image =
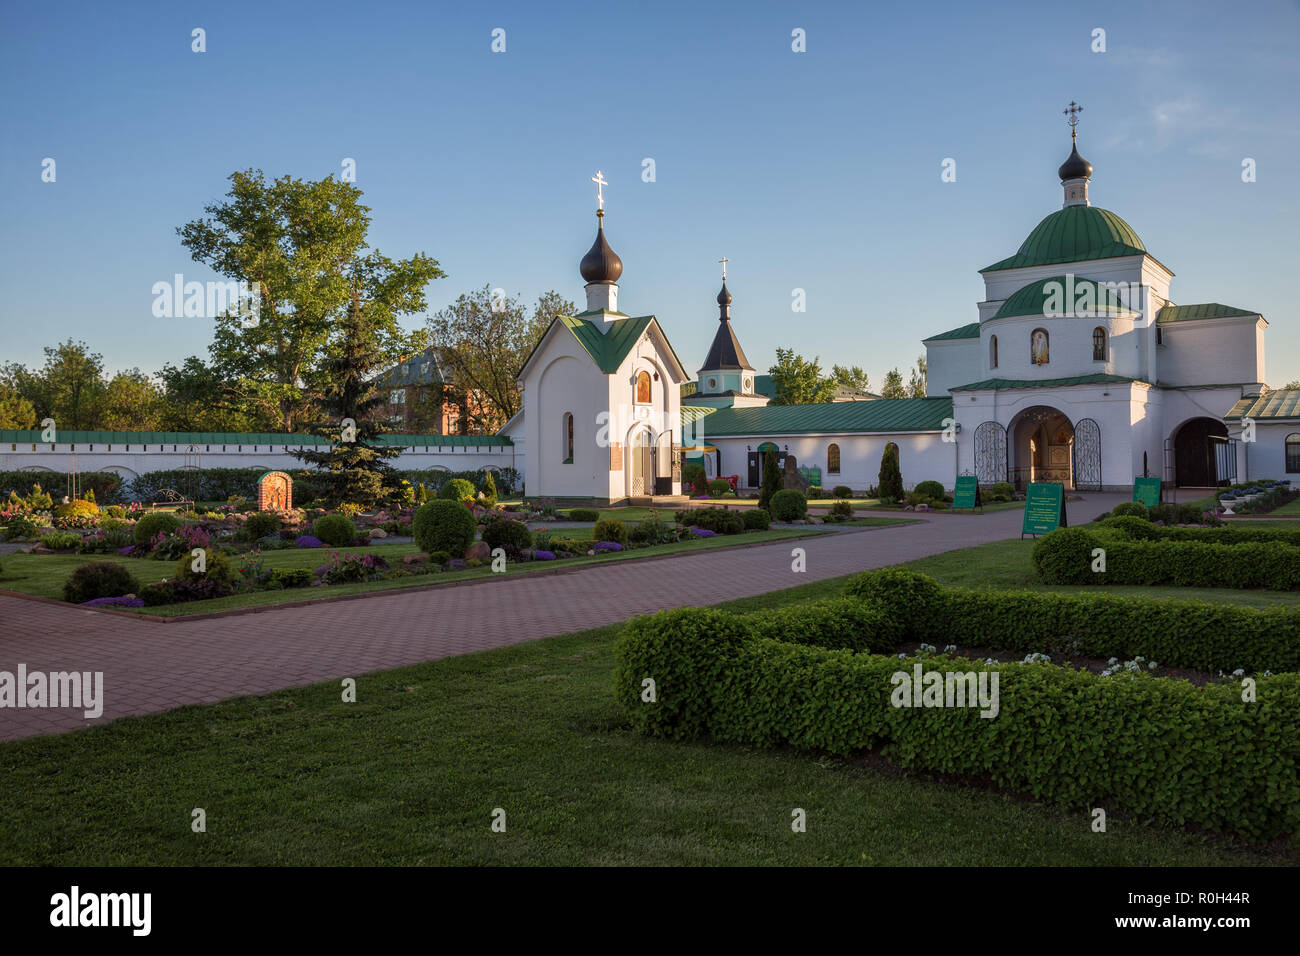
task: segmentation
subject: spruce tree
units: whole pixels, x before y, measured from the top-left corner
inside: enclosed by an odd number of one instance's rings
[[[775,448],[769,448],[765,454],[761,491],[758,506],[770,512],[770,503],[772,496],[782,488],[782,479]]]
[[[885,448],[880,469],[878,495],[883,499],[888,498],[898,501],[903,497],[903,489],[899,459],[898,447],[894,442],[888,442]]]

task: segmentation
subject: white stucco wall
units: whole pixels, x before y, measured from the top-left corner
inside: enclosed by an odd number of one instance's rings
[[[1239,383],[1246,384],[1263,384],[1265,374],[1265,359],[1263,341],[1264,320],[1257,316],[1172,322],[1161,325],[1163,344],[1156,348],[1160,383],[1174,385]]]
[[[931,397],[947,397],[949,389],[976,382],[988,377],[984,371],[985,362],[981,358],[981,348],[987,345],[978,338],[941,340],[925,343],[927,368],[927,395]]]
[[[775,435],[728,438],[709,437],[707,441],[721,451],[721,476],[740,475],[740,487],[754,490],[748,483],[748,456],[750,448],[756,449],[763,441],[770,441],[795,455],[799,466],[812,466],[821,468],[823,488],[829,489],[836,485],[846,485],[859,492],[878,484],[881,460],[887,443],[893,441],[899,445],[900,465],[904,487],[908,489],[925,480],[938,480],[950,491],[955,485],[957,444],[943,441],[940,432],[890,432],[869,434],[839,434],[787,436]],[[833,442],[840,446],[840,474],[829,473],[826,449]]]

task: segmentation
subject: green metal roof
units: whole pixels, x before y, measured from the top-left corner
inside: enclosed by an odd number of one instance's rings
[[[683,425],[689,425],[700,419],[717,412],[718,409],[706,406],[700,406],[682,405],[680,409],[681,421]]]
[[[57,443],[90,444],[191,445],[314,445],[329,444],[328,440],[316,435],[301,433],[202,433],[176,432],[124,432],[59,430],[56,435]],[[403,446],[505,446],[514,444],[508,437],[497,435],[411,435],[385,434],[374,439],[376,444]],[[0,430],[0,442],[42,444],[41,430]]]
[[[942,430],[943,420],[952,416],[951,398],[907,398],[869,401],[719,409],[707,418],[702,427],[704,439],[732,436],[768,436],[810,434],[832,434]]]
[[[1241,317],[1261,314],[1217,303],[1206,303],[1180,306],[1174,305],[1168,305],[1159,310],[1157,314],[1157,322],[1164,323],[1226,317]]]
[[[980,322],[973,322],[958,328],[939,334],[935,335],[923,340],[925,342],[949,340],[979,338],[980,334]]]
[[[1256,419],[1300,419],[1300,389],[1277,389],[1259,395],[1242,397],[1224,417],[1231,419],[1239,419],[1245,417]]]
[[[987,272],[1042,265],[1099,259],[1148,253],[1133,229],[1115,213],[1092,206],[1076,205],[1066,207],[1047,216],[1035,227],[1016,254],[979,271]]]
[[[1134,313],[1122,301],[1115,291],[1087,278],[1064,275],[1029,283],[1011,295],[990,319],[996,319],[1020,316],[1049,316],[1063,317],[1072,314],[1082,303],[1083,311],[1076,317],[1091,318]],[[1087,299],[1091,299],[1091,310],[1087,306]]]
[[[1077,385],[1147,383],[1140,379],[1110,374],[1097,373],[1089,375],[1067,378],[1044,380],[1028,380],[990,379],[951,388],[950,391],[980,390],[1046,387],[1059,387]]]

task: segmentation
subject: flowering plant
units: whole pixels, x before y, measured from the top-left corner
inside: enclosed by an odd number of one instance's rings
[[[139,598],[121,596],[123,597],[104,597],[82,602],[81,606],[97,607],[140,608],[145,606],[145,602]]]
[[[319,548],[325,545],[320,539],[310,535],[304,535],[297,538],[295,544],[300,548]]]
[[[545,561],[556,560],[556,555],[552,552],[544,550],[535,550],[533,553],[535,560],[541,560]]]
[[[616,542],[599,542],[593,545],[592,551],[616,552],[624,550],[622,545]]]

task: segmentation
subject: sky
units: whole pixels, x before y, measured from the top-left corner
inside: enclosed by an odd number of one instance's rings
[[[44,347],[72,337],[102,354],[109,371],[138,367],[148,372],[206,351],[214,328],[210,318],[155,318],[153,285],[178,273],[201,282],[217,278],[182,248],[175,230],[224,196],[231,172],[250,168],[312,180],[340,174],[349,158],[371,211],[370,244],[394,258],[426,252],[449,274],[429,284],[427,315],[485,283],[530,302],[552,288],[583,304],[578,264],[594,238],[595,170],[605,173],[606,236],[624,261],[620,310],[657,316],[688,370],[697,369],[716,330],[719,263],[726,256],[735,330],[753,366],[765,371],[781,346],[830,364],[862,365],[877,389],[890,368],[910,369],[925,337],[974,321],[984,288],[977,270],[1009,255],[1063,199],[1055,172],[1070,150],[1063,108],[1080,102],[1079,150],[1095,166],[1090,200],[1127,220],[1154,256],[1174,272],[1174,302],[1219,302],[1259,311],[1267,318],[1267,380],[1274,388],[1300,376],[1300,319],[1292,286],[1300,218],[1299,12],[1295,3],[928,4],[860,3],[441,3],[429,2],[5,3],[0,24],[0,229],[0,360],[42,365]],[[1254,160],[1255,182],[1242,182],[1243,160]],[[206,51],[194,52],[193,29],[203,29]],[[946,159],[955,161],[955,182],[941,180]],[[44,159],[54,159],[55,181],[43,181]],[[504,52],[493,51],[493,30],[504,30]],[[794,312],[795,290],[803,290],[807,311]]]

